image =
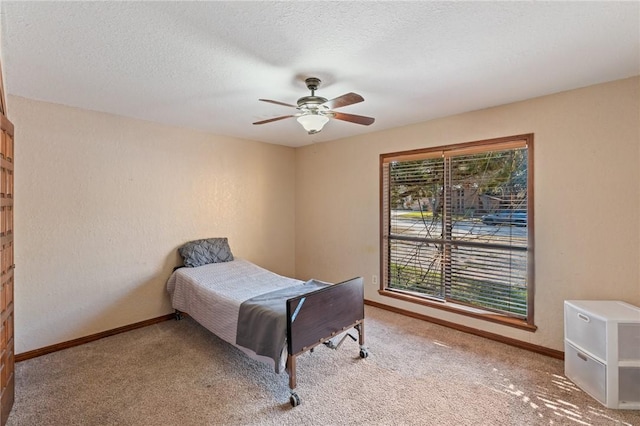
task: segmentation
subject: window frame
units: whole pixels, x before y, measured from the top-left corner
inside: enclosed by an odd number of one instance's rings
[[[530,331],[534,331],[538,328],[534,325],[535,273],[535,264],[534,260],[535,244],[534,237],[535,233],[534,206],[534,137],[533,133],[518,135],[419,149],[380,154],[379,170],[380,170],[379,194],[380,244],[380,280],[378,293],[382,296],[389,297],[421,305],[430,307]],[[527,146],[527,215],[528,219],[527,230],[527,318],[516,318],[507,315],[454,302],[437,300],[430,298],[426,295],[413,294],[407,291],[387,287],[388,278],[386,260],[387,255],[385,245],[389,243],[385,236],[385,224],[389,224],[390,209],[385,213],[385,170],[384,165],[392,160],[405,161],[443,155],[447,152],[486,152],[506,147],[515,146],[523,143]]]

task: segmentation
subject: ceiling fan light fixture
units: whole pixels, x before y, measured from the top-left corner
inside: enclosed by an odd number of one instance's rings
[[[306,114],[298,117],[297,120],[309,134],[313,134],[318,133],[322,130],[323,126],[329,121],[329,118],[323,115],[315,114]]]

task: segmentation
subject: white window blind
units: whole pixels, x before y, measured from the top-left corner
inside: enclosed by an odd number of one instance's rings
[[[449,301],[516,318],[531,319],[529,307],[533,292],[532,274],[528,267],[532,257],[532,233],[529,225],[532,214],[529,203],[531,193],[529,146],[532,142],[527,138],[502,139],[496,142],[490,141],[438,149],[381,155],[382,190],[382,236],[383,288],[442,301]]]

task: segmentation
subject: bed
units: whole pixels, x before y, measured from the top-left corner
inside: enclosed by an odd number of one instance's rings
[[[224,240],[222,245],[227,244],[227,248],[217,251],[218,255],[210,256],[211,246],[201,250],[196,254],[210,257],[193,262],[193,253],[185,253],[184,246],[179,249],[186,267],[176,268],[166,284],[178,320],[183,312],[220,338],[238,348],[250,357],[272,366],[276,373],[286,372],[289,376],[290,402],[293,408],[302,402],[296,391],[296,357],[322,344],[336,350],[348,336],[359,341],[359,357],[365,358],[369,355],[364,343],[364,314],[363,279],[359,277],[335,284],[315,280],[303,281],[282,276],[260,267],[245,259],[233,258],[225,239],[208,239],[195,242]],[[352,329],[357,330],[358,339],[348,333]]]

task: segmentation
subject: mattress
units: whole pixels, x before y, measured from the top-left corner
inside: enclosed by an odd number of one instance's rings
[[[276,371],[284,371],[284,365],[275,368],[273,359],[258,355],[252,351],[236,344],[237,324],[240,306],[245,300],[267,293],[303,283],[302,281],[282,276],[258,266],[244,259],[237,258],[231,262],[214,263],[192,268],[180,268],[171,275],[167,283],[167,289],[170,295],[173,308],[186,313],[200,324],[220,338],[240,349],[252,358],[273,366]],[[282,363],[286,363],[286,356],[281,356]]]

